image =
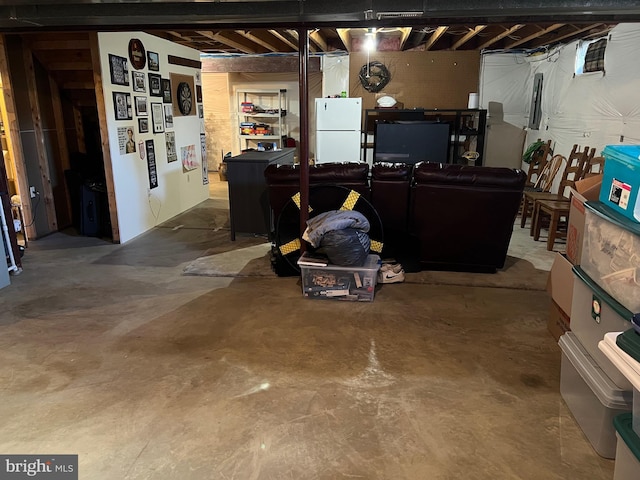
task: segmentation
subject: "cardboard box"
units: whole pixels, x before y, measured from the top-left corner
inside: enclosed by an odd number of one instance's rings
[[[547,285],[547,289],[556,305],[568,316],[571,314],[571,310],[573,294],[574,276],[572,269],[573,265],[563,254],[557,253],[551,268]]]
[[[598,200],[603,176],[602,174],[575,182],[575,188],[571,188],[571,201],[567,232],[566,249],[566,257],[575,265],[579,265],[582,251],[582,247],[584,235],[585,215],[585,211],[584,202],[592,200]]]
[[[557,342],[562,335],[570,330],[570,319],[568,315],[563,312],[560,308],[555,302],[551,301],[551,306],[550,313],[547,324],[548,329]]]

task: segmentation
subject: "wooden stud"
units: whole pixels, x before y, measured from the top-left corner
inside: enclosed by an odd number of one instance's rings
[[[86,154],[87,150],[86,149],[85,136],[84,127],[82,119],[82,115],[79,109],[75,106],[73,106],[73,115],[76,135],[78,152]]]
[[[112,161],[110,151],[108,127],[104,97],[100,58],[99,45],[97,33],[93,32],[90,35],[91,53],[95,88],[95,92],[98,115],[106,183],[108,203],[112,232],[112,241],[115,243],[120,243],[119,227],[117,209],[117,204],[115,196]]]
[[[25,221],[24,227],[27,238],[36,238],[36,229],[33,220],[33,213],[29,199],[29,188],[26,165],[23,152],[19,129],[11,79],[9,74],[8,59],[4,35],[0,35],[0,73],[2,81],[2,92],[5,116],[4,117],[5,131],[9,149],[13,160],[16,172],[19,194],[21,198],[23,216]]]

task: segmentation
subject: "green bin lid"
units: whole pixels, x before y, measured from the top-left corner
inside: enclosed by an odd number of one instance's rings
[[[613,420],[614,427],[629,449],[640,462],[640,439],[633,429],[632,414],[631,412],[616,415]]]
[[[617,346],[626,353],[634,359],[640,363],[640,334],[638,333],[632,328],[622,333],[617,337],[616,342]]]

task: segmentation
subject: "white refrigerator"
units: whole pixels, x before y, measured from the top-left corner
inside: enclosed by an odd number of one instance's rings
[[[361,139],[362,98],[315,98],[315,105],[316,137],[315,163],[338,162],[360,162]]]

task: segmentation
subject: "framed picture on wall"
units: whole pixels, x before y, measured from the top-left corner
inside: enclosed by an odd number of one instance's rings
[[[146,92],[146,84],[145,73],[137,71],[132,71],[133,83],[133,92]]]
[[[148,73],[149,81],[149,92],[151,96],[162,96],[161,85],[161,76],[158,74]]]
[[[163,101],[163,103],[172,103],[171,83],[169,79],[162,78],[161,81],[161,86]]]
[[[149,70],[154,71],[159,71],[159,57],[158,53],[149,51],[147,52],[148,60],[148,66]]]
[[[148,126],[148,118],[139,118],[138,121],[138,129],[139,133],[148,133],[149,129]]]
[[[151,103],[151,109],[153,128],[153,133],[160,133],[164,132],[163,106],[162,103]]]
[[[111,54],[109,54],[109,65],[110,71],[111,83],[115,85],[119,85],[128,86],[129,84],[128,62],[126,58]]]
[[[136,96],[135,99],[135,105],[136,115],[139,116],[148,116],[147,103],[147,97],[145,96]]]
[[[165,135],[166,148],[167,158],[167,162],[169,163],[177,161],[177,153],[175,141],[175,132],[166,132]]]
[[[125,92],[113,92],[114,114],[116,120],[131,120],[132,116],[131,95]]]
[[[173,106],[170,104],[166,104],[165,106],[164,104],[165,125],[166,128],[173,128]]]

